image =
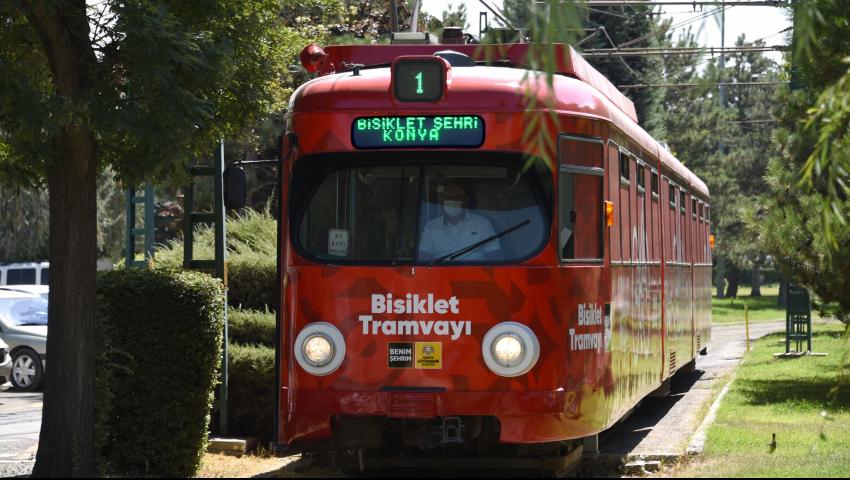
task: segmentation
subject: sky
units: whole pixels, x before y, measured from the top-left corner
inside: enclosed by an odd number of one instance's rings
[[[766,37],[767,46],[785,44],[784,34],[775,35],[791,25],[786,9],[774,7],[733,6],[727,8],[725,16],[726,28],[725,37],[727,46],[733,45],[736,38],[743,33],[749,41]],[[467,8],[468,32],[478,35],[479,26],[479,12],[488,10],[478,0],[422,0],[422,10],[439,18],[449,4],[457,5],[462,2]],[[718,47],[722,44],[719,23],[719,15],[713,15],[692,24],[695,32],[702,26],[702,30],[698,38],[702,45]],[[663,17],[673,17],[674,24],[689,20],[716,7],[702,7],[706,10],[694,9],[689,6],[662,6],[655,9],[661,11]],[[782,55],[778,52],[768,54],[773,60],[780,61]],[[501,0],[487,0],[490,5],[501,8]],[[678,32],[688,28],[687,25],[674,30],[674,38],[678,38]],[[488,17],[492,24],[494,16],[488,11]]]

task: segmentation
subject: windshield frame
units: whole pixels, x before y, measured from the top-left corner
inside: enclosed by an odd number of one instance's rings
[[[298,255],[313,263],[324,265],[353,266],[422,266],[433,267],[519,265],[537,256],[549,245],[552,232],[553,196],[553,185],[552,174],[539,157],[532,157],[522,152],[515,152],[455,150],[406,150],[394,149],[390,151],[346,152],[309,155],[296,159],[290,179],[290,189],[287,203],[288,222],[288,241]],[[421,259],[419,253],[419,243],[422,234],[420,220],[423,190],[425,180],[422,174],[430,165],[473,165],[506,167],[515,172],[521,172],[525,163],[530,160],[533,166],[520,176],[535,199],[544,227],[539,244],[526,255],[502,260],[455,260],[433,264],[431,259]],[[300,227],[314,196],[327,176],[339,169],[367,167],[390,167],[410,165],[418,168],[419,207],[417,211],[415,249],[412,260],[378,260],[332,259],[319,257],[309,252],[300,242]],[[473,154],[478,158],[470,158]]]

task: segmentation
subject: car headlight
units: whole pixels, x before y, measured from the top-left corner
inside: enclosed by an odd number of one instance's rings
[[[497,362],[506,367],[515,367],[522,359],[525,352],[525,348],[519,339],[512,334],[508,333],[499,336],[493,343],[492,350],[493,356]]]
[[[294,355],[297,362],[304,370],[314,375],[321,376],[327,375],[335,371],[341,364],[344,359],[346,347],[344,338],[340,331],[332,324],[324,322],[318,322],[307,325],[303,328],[296,338],[294,346]]]
[[[307,338],[303,345],[304,356],[306,360],[316,367],[322,366],[328,363],[333,357],[334,349],[330,340],[322,334],[316,334]]]
[[[523,375],[532,369],[538,360],[540,351],[539,342],[533,331],[525,325],[515,322],[505,322],[492,327],[483,338],[482,345],[482,354],[489,369],[500,376],[511,377]]]

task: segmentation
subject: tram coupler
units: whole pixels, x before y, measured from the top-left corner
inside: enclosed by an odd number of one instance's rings
[[[582,458],[587,459],[592,459],[599,455],[599,434],[591,436],[585,437],[582,440]]]
[[[444,417],[442,420],[442,433],[441,444],[459,444],[463,443],[463,439],[461,431],[461,421],[459,417]]]

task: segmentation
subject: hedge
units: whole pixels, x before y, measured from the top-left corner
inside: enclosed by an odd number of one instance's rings
[[[116,476],[150,476],[185,477],[197,474],[206,444],[214,388],[218,381],[223,333],[223,295],[220,281],[202,273],[165,270],[124,269],[104,274],[98,278],[97,319],[98,339],[96,391],[96,439],[99,475]]]
[[[273,347],[257,345],[249,345],[229,344],[229,426],[233,435],[259,436],[270,440],[273,436],[274,416],[276,412],[274,393],[275,389],[275,352]]]
[[[273,348],[275,344],[276,326],[275,313],[268,311],[245,310],[236,308],[230,308],[228,314],[229,338],[230,342],[243,345],[254,344]]]
[[[277,220],[268,212],[257,212],[249,209],[242,215],[228,217],[226,223],[228,255],[228,301],[230,306],[261,310],[266,308],[277,309],[279,295],[276,276],[277,236]],[[183,239],[171,241],[156,248],[154,265],[158,268],[183,268]],[[200,226],[195,232],[193,252],[196,259],[214,259],[214,230],[208,226]]]

